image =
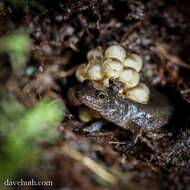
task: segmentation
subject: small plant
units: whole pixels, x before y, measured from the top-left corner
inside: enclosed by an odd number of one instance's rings
[[[22,31],[24,30],[20,30],[12,33],[10,33],[0,38],[0,51],[3,52],[7,53],[10,57],[11,58],[11,62],[14,72],[18,73],[22,72],[25,67],[28,60],[29,54],[30,45],[30,41],[29,37],[26,32]]]
[[[27,164],[34,163],[39,160],[40,150],[36,145],[38,140],[46,141],[50,141],[55,140],[58,135],[58,131],[55,128],[59,122],[63,119],[64,115],[64,108],[63,104],[51,99],[45,99],[38,102],[31,108],[26,108],[17,101],[15,97],[11,97],[7,99],[0,102],[0,122],[0,133],[3,138],[1,146],[0,169],[0,179],[3,180],[7,178],[13,177]]]
[[[47,11],[43,5],[35,0],[8,0],[8,2],[14,6],[14,7],[23,9],[24,11],[28,11],[29,7],[35,8],[36,9],[42,12],[43,13],[47,12]]]

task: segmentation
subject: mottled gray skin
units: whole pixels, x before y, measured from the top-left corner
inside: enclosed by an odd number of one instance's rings
[[[166,125],[171,117],[173,110],[173,108],[166,97],[154,89],[150,89],[150,99],[148,104],[142,104],[138,103],[118,94],[118,91],[124,87],[124,84],[116,80],[111,79],[109,88],[103,87],[95,87],[91,81],[87,80],[80,86],[76,90],[76,96],[82,103],[90,108],[99,112],[103,118],[109,121],[122,128],[130,131],[135,133],[141,129],[141,131],[146,133],[160,131],[160,128]]]

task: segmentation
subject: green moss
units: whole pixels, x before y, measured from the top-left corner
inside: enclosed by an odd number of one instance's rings
[[[6,35],[0,38],[0,51],[3,52],[7,53],[10,56],[11,60],[12,66],[15,72],[18,73],[22,72],[26,65],[29,55],[30,44],[30,40],[28,34],[22,30],[20,30]]]
[[[0,105],[0,121],[1,119],[0,127],[0,131],[3,137],[3,142],[1,150],[0,165],[0,179],[3,180],[7,178],[13,177],[27,164],[34,163],[38,161],[41,152],[39,148],[35,145],[38,140],[53,142],[58,136],[58,132],[56,127],[59,123],[64,117],[65,109],[63,104],[51,99],[45,99],[36,103],[32,108],[26,109],[13,97],[10,98],[2,101]]]
[[[31,7],[34,8],[42,13],[46,13],[47,11],[46,9],[42,4],[35,0],[8,0],[10,4],[11,3],[14,7],[19,8],[20,8],[25,11],[29,11],[27,10]]]

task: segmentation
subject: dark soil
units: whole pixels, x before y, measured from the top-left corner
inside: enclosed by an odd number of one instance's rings
[[[4,1],[0,13],[0,37],[21,27],[28,28],[32,44],[28,65],[43,69],[42,73],[38,71],[31,76],[25,75],[14,75],[10,65],[10,61],[6,54],[0,55],[1,66],[0,79],[3,91],[10,80],[17,84],[12,90],[23,104],[29,106],[41,97],[48,96],[64,100],[68,110],[67,118],[62,122],[58,128],[62,137],[58,146],[63,143],[102,164],[122,174],[116,175],[120,182],[113,186],[101,182],[84,166],[67,155],[53,151],[56,147],[44,143],[42,149],[49,151],[51,156],[35,169],[23,171],[22,178],[28,178],[35,175],[37,179],[53,180],[54,189],[66,190],[75,189],[156,189],[190,189],[190,88],[190,55],[189,51],[190,45],[190,2],[175,0],[146,0],[142,1],[130,0],[81,0],[65,1],[57,0],[51,1],[39,0],[40,8],[29,3],[24,8],[13,5]],[[120,43],[127,51],[139,54],[144,59],[144,66],[140,77],[147,83],[154,86],[169,97],[174,107],[175,112],[172,121],[166,128],[173,135],[155,142],[156,151],[154,151],[145,143],[140,142],[130,150],[126,149],[126,145],[130,140],[128,132],[109,124],[95,134],[82,131],[83,127],[90,126],[79,121],[77,114],[76,107],[70,105],[67,96],[68,88],[78,83],[74,74],[76,66],[86,61],[86,54],[89,49],[99,46],[107,47],[107,45]],[[128,180],[123,180],[123,175],[129,176]],[[22,77],[26,79],[26,83],[21,82]]]

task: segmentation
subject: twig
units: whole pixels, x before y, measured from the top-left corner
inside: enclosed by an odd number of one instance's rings
[[[178,57],[174,55],[170,55],[167,50],[168,48],[166,44],[162,43],[157,43],[156,48],[157,46],[157,49],[167,60],[172,62],[177,65],[183,67],[187,69],[190,69],[190,65],[188,65],[184,62]]]
[[[125,144],[129,144],[126,142],[122,142],[110,141],[109,144],[118,144],[116,145],[120,144],[118,145],[122,144],[121,145]]]
[[[97,175],[106,181],[107,181],[113,185],[117,183],[117,179],[110,173],[101,167],[93,160],[87,156],[73,149],[64,143],[63,145],[62,143],[61,149],[63,152],[75,160],[79,161],[80,162],[85,166],[95,173]]]
[[[75,66],[70,69],[66,71],[62,71],[57,73],[56,76],[58,78],[66,77],[70,76],[74,74],[77,68],[77,66]]]

